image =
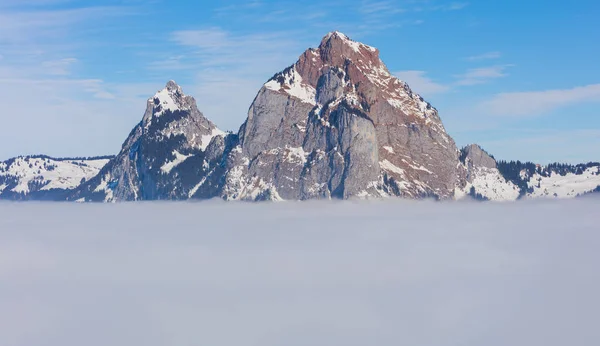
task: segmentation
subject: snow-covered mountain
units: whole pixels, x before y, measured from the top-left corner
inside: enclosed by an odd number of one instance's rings
[[[538,166],[532,163],[497,161],[476,144],[459,150],[446,132],[436,109],[389,72],[381,60],[377,49],[352,40],[342,33],[332,32],[324,37],[318,47],[306,50],[293,65],[276,74],[262,86],[249,109],[247,118],[237,133],[226,133],[220,130],[199,111],[194,98],[185,95],[179,85],[172,81],[148,100],[144,115],[124,142],[118,156],[94,160],[54,159],[43,157],[15,158],[0,164],[0,199],[33,199],[89,201],[175,200],[221,198],[227,200],[294,200],[340,198],[375,198],[386,197],[458,199],[470,196],[482,200],[502,201],[540,197],[573,197],[600,190],[600,164]]]
[[[13,158],[0,163],[0,199],[25,200],[49,200],[64,199],[67,192],[77,187],[83,182],[95,177],[104,165],[109,162],[110,157],[59,159],[43,156],[26,156]]]
[[[220,130],[199,111],[193,97],[185,95],[180,86],[171,80],[166,86],[147,101],[146,111],[141,121],[131,132],[125,141],[119,154],[104,166],[97,176],[78,187],[68,199],[79,201],[117,201],[171,199],[186,199],[195,193],[193,189],[203,178],[208,166],[205,160],[205,152],[214,136],[224,136],[224,132]]]

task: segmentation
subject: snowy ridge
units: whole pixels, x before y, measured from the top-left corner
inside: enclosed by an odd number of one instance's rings
[[[566,175],[562,175],[552,172],[548,178],[535,173],[529,180],[528,185],[532,192],[527,193],[528,198],[542,197],[571,198],[579,196],[592,191],[600,186],[600,167],[597,166],[588,168],[581,174],[567,173]]]
[[[600,186],[600,164],[591,162],[586,164],[574,165],[561,164],[557,163],[544,166],[530,162],[514,161],[510,162],[502,161],[498,162],[482,148],[476,145],[471,145],[462,149],[461,154],[463,162],[459,163],[459,168],[466,172],[466,185],[455,188],[455,199],[460,199],[469,196],[479,199],[498,201],[512,201],[522,198],[574,198],[598,190]]]
[[[82,159],[67,160],[45,157],[19,157],[0,163],[0,195],[3,193],[12,192],[27,195],[32,192],[41,191],[46,191],[57,189],[69,190],[75,188],[81,184],[82,180],[88,180],[94,177],[109,160],[105,158],[88,160]]]

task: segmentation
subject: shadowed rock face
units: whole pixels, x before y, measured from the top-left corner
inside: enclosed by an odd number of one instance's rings
[[[113,201],[175,199],[186,199],[190,197],[196,184],[206,175],[208,164],[205,159],[205,150],[214,136],[225,134],[200,113],[193,98],[184,94],[178,85],[172,81],[147,101],[147,108],[142,120],[132,131],[125,141],[119,154],[106,165],[95,178],[80,186],[68,199],[74,200],[91,201]]]
[[[226,185],[222,196],[227,199],[251,199],[265,194],[286,199],[300,199],[337,197],[342,198],[391,195],[416,198],[426,196],[450,198],[459,179],[458,164],[458,151],[454,142],[447,134],[435,109],[418,95],[412,92],[407,84],[392,76],[380,59],[378,50],[351,40],[339,32],[326,35],[318,48],[306,50],[294,65],[277,74],[262,87],[250,108],[248,118],[239,130],[239,145],[234,154],[236,173]]]

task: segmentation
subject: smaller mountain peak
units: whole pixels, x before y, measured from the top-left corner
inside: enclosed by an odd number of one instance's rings
[[[195,101],[192,97],[184,95],[182,88],[175,81],[170,80],[163,89],[158,91],[153,97],[148,100],[150,109],[154,109],[154,111],[149,113],[150,114],[154,113],[155,116],[160,116],[167,111],[174,112],[178,110],[189,110],[195,107]],[[144,117],[149,120],[152,117]]]
[[[171,80],[166,84],[165,88],[166,90],[175,92],[176,91],[181,91],[181,87],[173,80]]]
[[[461,160],[464,164],[468,158],[471,161],[473,165],[479,167],[496,168],[497,164],[493,156],[483,149],[480,145],[476,144],[471,144],[461,149]]]

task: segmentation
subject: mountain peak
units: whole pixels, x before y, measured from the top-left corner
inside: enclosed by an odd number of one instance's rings
[[[332,48],[335,50],[341,50],[340,54],[341,53],[345,53],[345,49],[341,49],[348,47],[356,53],[361,53],[361,50],[366,50],[370,52],[377,52],[377,49],[373,47],[367,45],[353,40],[343,33],[338,31],[333,31],[324,36],[319,47],[320,50],[328,50]]]
[[[349,40],[349,37],[343,33],[339,31],[333,31],[331,32],[330,32],[325,36],[323,40],[326,40],[334,36],[338,38]]]
[[[170,80],[163,89],[158,91],[149,101],[150,104],[154,110],[154,115],[159,116],[163,114],[167,111],[173,112],[179,110],[189,110],[196,106],[193,98],[184,94],[182,88],[174,80]]]
[[[498,166],[494,158],[485,151],[482,147],[477,144],[471,144],[461,149],[461,160],[464,164],[468,164],[473,165],[478,167],[495,168]]]
[[[165,87],[166,90],[175,92],[177,91],[181,91],[181,87],[173,80],[169,80],[171,81],[168,81]]]

